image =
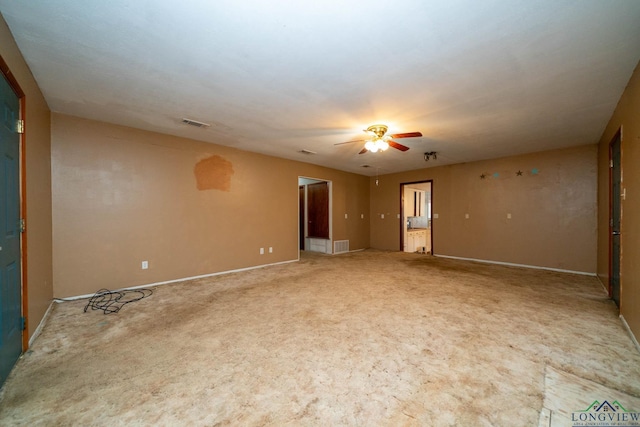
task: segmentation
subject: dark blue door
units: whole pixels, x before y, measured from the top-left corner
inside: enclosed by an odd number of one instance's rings
[[[4,383],[11,369],[22,352],[21,289],[21,269],[20,230],[19,155],[20,136],[17,130],[19,99],[3,76],[0,79],[0,386]]]
[[[620,274],[621,252],[621,181],[622,177],[621,152],[621,135],[619,131],[610,146],[611,165],[611,187],[610,226],[611,230],[610,255],[610,291],[611,297],[619,308],[620,306]]]

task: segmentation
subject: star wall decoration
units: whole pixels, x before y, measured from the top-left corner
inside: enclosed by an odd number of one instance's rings
[[[490,178],[499,179],[500,177],[500,173],[498,172],[494,172],[492,173],[482,173],[479,177],[483,180]],[[506,173],[508,174],[507,175],[511,173],[515,173],[515,175],[519,177],[524,175],[526,172],[520,169],[516,170],[518,171]],[[532,168],[529,173],[532,176],[538,175],[541,171],[537,168]]]

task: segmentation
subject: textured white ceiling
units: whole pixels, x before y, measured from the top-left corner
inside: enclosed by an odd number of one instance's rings
[[[640,58],[640,0],[500,0],[431,1],[423,0],[327,0],[321,1],[239,0],[109,0],[0,0],[0,8],[52,111],[154,131],[327,166],[366,175],[380,174],[597,142]],[[366,136],[361,130],[374,123],[387,123],[390,133],[420,131],[424,137],[398,140],[411,150],[359,154],[362,144],[333,145]],[[185,117],[213,124],[202,130],[180,122]],[[425,151],[438,151],[438,161],[424,162]],[[315,155],[300,154],[301,149],[315,151]]]

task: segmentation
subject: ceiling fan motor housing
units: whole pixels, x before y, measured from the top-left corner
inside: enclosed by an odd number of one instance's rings
[[[379,125],[374,125],[370,126],[365,130],[368,132],[373,132],[380,140],[384,136],[388,129],[387,125],[383,125],[377,124]]]

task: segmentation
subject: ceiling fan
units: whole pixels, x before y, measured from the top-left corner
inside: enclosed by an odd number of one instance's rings
[[[417,137],[423,137],[422,133],[418,132],[402,133],[386,135],[388,128],[386,125],[379,124],[370,126],[364,131],[372,133],[376,136],[369,140],[364,139],[337,143],[333,145],[340,145],[358,142],[365,142],[365,146],[359,153],[360,155],[369,151],[374,152],[387,150],[390,146],[403,152],[408,150],[410,148],[393,140],[394,139]]]

